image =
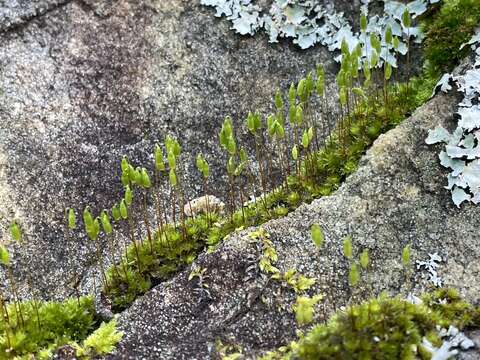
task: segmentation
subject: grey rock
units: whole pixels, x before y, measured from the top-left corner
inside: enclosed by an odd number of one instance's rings
[[[459,360],[475,360],[480,358],[480,330],[473,330],[471,331],[467,331],[466,334],[467,337],[472,340],[475,346],[471,349],[465,352],[460,352],[459,356],[458,357]]]
[[[36,17],[42,16],[58,7],[66,4],[73,0],[2,0],[0,8],[0,33],[8,31],[19,27],[27,23],[32,19]]]
[[[324,299],[318,308],[316,321],[321,321],[333,311],[353,301],[358,301],[384,291],[394,295],[414,291],[417,295],[433,287],[417,270],[407,282],[400,261],[403,247],[411,243],[412,261],[428,259],[428,254],[437,252],[444,260],[437,271],[447,286],[455,287],[470,301],[478,304],[480,291],[480,257],[478,223],[480,208],[468,205],[458,210],[452,203],[448,192],[444,188],[445,170],[440,166],[437,156],[439,148],[427,146],[424,141],[428,130],[439,124],[448,129],[454,127],[453,113],[458,99],[455,95],[438,95],[415,112],[411,118],[378,139],[364,157],[357,172],[350,176],[336,193],[304,205],[284,218],[268,222],[263,227],[270,235],[279,257],[277,266],[283,273],[292,267],[306,276],[315,278],[317,282],[308,294],[324,293]],[[207,359],[213,356],[216,341],[241,347],[246,355],[250,357],[285,344],[295,338],[296,323],[291,309],[296,295],[277,281],[266,279],[258,274],[248,280],[247,271],[252,259],[259,258],[258,247],[248,238],[251,228],[228,237],[216,252],[200,256],[195,265],[206,269],[211,298],[201,298],[195,290],[195,281],[188,281],[188,269],[167,283],[161,284],[134,303],[130,308],[120,315],[119,326],[126,334],[112,359]],[[368,278],[364,277],[358,289],[351,291],[347,281],[349,265],[342,254],[342,240],[352,234],[355,257],[364,249],[369,250],[372,263]],[[322,250],[316,249],[310,238],[311,224],[319,224],[325,232],[326,239]]]

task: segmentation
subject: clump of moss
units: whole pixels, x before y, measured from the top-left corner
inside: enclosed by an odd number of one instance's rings
[[[469,47],[465,47],[460,50],[461,45],[469,41],[475,30],[480,25],[480,0],[444,0],[443,4],[435,14],[424,20],[423,26],[426,37],[424,45],[424,55],[431,70],[437,73],[449,72],[459,61],[467,55],[469,51]]]
[[[439,318],[426,307],[411,304],[399,299],[379,298],[349,308],[344,312],[337,313],[326,325],[318,325],[301,341],[296,352],[299,358],[306,359],[361,359],[365,358],[372,359],[398,359],[413,358],[416,345],[420,344],[423,336],[434,330]]]
[[[441,325],[445,327],[452,325],[456,326],[457,328],[474,327],[480,327],[480,308],[472,305],[462,299],[457,290],[449,288],[443,288],[430,293],[428,293],[422,296],[422,300],[426,306],[440,314],[442,321]]]
[[[71,349],[78,347],[77,355],[83,358],[108,353],[123,335],[116,331],[115,322],[105,325],[101,325],[94,333],[90,334],[98,325],[96,319],[96,313],[92,297],[82,297],[77,293],[77,297],[60,302],[38,300],[32,289],[30,296],[31,300],[20,301],[11,265],[11,259],[10,254],[5,245],[0,244],[0,265],[6,268],[11,290],[11,294],[9,300],[0,290],[0,359],[32,359],[50,359],[54,351],[63,346]],[[25,238],[18,223],[14,221],[10,228],[12,239],[22,246]],[[67,211],[69,229],[75,229],[75,214],[71,211]],[[31,289],[33,282],[31,275],[27,274],[28,284]],[[77,344],[84,341],[82,347]]]
[[[269,352],[262,359],[399,359],[429,358],[428,352],[423,348],[422,343],[423,338],[427,338],[433,345],[440,346],[442,342],[438,334],[437,325],[443,326],[454,325],[462,328],[477,321],[479,309],[463,301],[454,290],[444,289],[423,296],[424,302],[420,304],[413,304],[398,297],[392,298],[382,295],[378,298],[369,300],[336,313],[327,323],[317,325],[305,335],[295,342],[274,352]]]
[[[469,46],[459,48],[465,43],[469,41],[475,32],[476,27],[480,24],[480,0],[444,0],[442,3],[434,4],[427,13],[422,16],[421,27],[426,36],[423,45],[423,54],[424,62],[422,71],[420,75],[410,80],[417,89],[415,99],[416,107],[420,106],[428,100],[431,96],[436,84],[443,73],[450,72],[469,52]]]
[[[211,228],[207,222],[218,219],[218,215],[211,213],[208,219],[203,215],[185,221],[185,236],[180,229],[170,225],[166,225],[162,232],[156,232],[152,243],[146,241],[129,246],[124,256],[116,267],[111,267],[107,272],[108,289],[104,291],[113,301],[114,309],[121,309],[131,303],[138,296],[150,289],[153,284],[166,280],[180,268],[193,262],[197,254],[206,247],[209,242],[217,242],[217,237],[221,236],[221,230],[217,227]]]
[[[123,332],[118,331],[116,327],[116,318],[106,323],[102,323],[97,330],[96,330],[83,341],[81,345],[73,344],[76,349],[76,357],[89,359],[99,355],[103,355],[111,353],[116,345],[123,337]]]
[[[16,358],[34,354],[39,359],[49,358],[54,350],[59,347],[71,343],[80,342],[86,338],[95,326],[95,312],[92,297],[81,297],[77,299],[70,299],[63,302],[39,302],[35,304],[31,301],[6,304],[2,304],[2,309],[0,321],[0,358]]]
[[[200,252],[207,248],[213,249],[221,240],[238,228],[259,225],[273,218],[279,217],[292,210],[298,205],[299,201],[296,196],[289,196],[285,189],[280,188],[265,197],[263,204],[267,204],[267,208],[254,203],[236,211],[230,216],[221,216],[212,210],[208,215],[204,214],[185,220],[185,229],[182,224],[175,226],[171,224],[165,225],[161,231],[156,231],[153,237],[152,243],[145,241],[130,245],[127,249],[119,264],[108,269],[106,276],[108,286],[105,290],[105,294],[111,299],[114,310],[121,310],[133,302],[138,296],[143,294],[155,284],[168,279],[182,268],[192,263]]]

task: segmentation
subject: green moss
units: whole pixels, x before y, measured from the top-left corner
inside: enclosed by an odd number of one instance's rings
[[[432,293],[426,294],[422,297],[423,302],[430,308],[440,314],[442,321],[441,325],[444,326],[453,325],[459,328],[470,327],[480,327],[480,308],[472,305],[464,301],[455,289],[445,288],[447,289],[440,289]]]
[[[104,291],[113,301],[114,309],[122,309],[132,302],[135,298],[149,290],[153,284],[166,280],[183,267],[191,263],[198,253],[208,245],[213,246],[226,235],[221,226],[209,225],[217,222],[218,215],[211,213],[208,218],[204,215],[186,221],[185,231],[180,227],[176,228],[172,225],[168,225],[160,232],[156,231],[152,244],[146,240],[129,246],[121,262],[107,271],[107,286]]]
[[[79,345],[75,344],[77,358],[91,358],[98,355],[105,355],[111,353],[116,345],[123,337],[123,333],[116,330],[116,318],[107,323],[102,323],[98,329],[91,334]]]
[[[414,358],[413,347],[421,342],[422,336],[435,328],[438,318],[426,307],[410,304],[399,299],[391,299],[381,298],[348,308],[345,312],[339,313],[332,318],[326,325],[318,325],[302,340],[296,353],[300,359],[401,359]]]
[[[460,60],[467,56],[471,48],[467,46],[460,50],[461,45],[469,41],[474,34],[476,28],[480,23],[480,0],[444,0],[443,2],[435,5],[424,15],[421,25],[426,37],[423,46],[424,65],[420,76],[416,78],[411,79],[411,82],[417,89],[415,101],[417,107],[424,103],[431,97],[434,87],[443,73],[452,71],[454,67],[458,64]]]
[[[423,22],[423,28],[426,35],[426,39],[424,45],[424,52],[426,61],[431,70],[438,74],[451,71],[456,64],[469,53],[469,46],[460,49],[461,45],[469,41],[475,30],[480,23],[480,0],[444,0],[442,5],[439,10]]]
[[[423,337],[427,338],[433,345],[440,346],[442,342],[437,333],[436,326],[457,325],[461,329],[465,326],[478,321],[478,309],[460,299],[454,290],[444,289],[423,296],[424,304],[412,304],[400,298],[390,298],[383,295],[376,299],[371,299],[361,304],[352,306],[343,311],[337,312],[327,323],[314,326],[306,335],[277,351],[269,352],[262,359],[375,359],[414,359],[419,357],[423,359],[429,359],[430,355],[421,345]]]
[[[2,316],[0,320],[0,358],[28,357],[33,354],[40,358],[48,357],[56,348],[71,343],[80,342],[86,338],[95,326],[93,301],[91,297],[82,297],[78,299],[70,299],[64,302],[35,302],[31,301],[15,304],[11,303],[2,309]]]

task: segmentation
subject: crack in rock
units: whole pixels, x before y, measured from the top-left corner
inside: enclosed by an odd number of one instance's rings
[[[0,34],[19,29],[33,20],[70,3],[75,0],[41,0],[37,2],[36,1],[20,0],[7,0],[0,7]]]

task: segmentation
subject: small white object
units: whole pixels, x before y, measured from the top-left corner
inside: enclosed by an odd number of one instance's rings
[[[184,215],[191,217],[196,216],[200,214],[205,214],[209,211],[210,212],[222,213],[224,209],[225,205],[221,200],[216,197],[212,195],[206,195],[201,197],[200,197],[190,201],[184,206]]]
[[[446,93],[453,88],[452,87],[449,83],[451,79],[452,81],[452,75],[449,73],[445,73],[447,74],[444,74],[435,86],[432,96],[435,94],[435,91],[439,86],[441,90],[442,91]]]
[[[412,293],[409,293],[406,298],[406,301],[410,302],[410,303],[415,305],[419,305],[423,303],[422,299],[416,296]]]
[[[439,264],[442,260],[442,258],[437,254],[439,253],[435,253],[433,254],[429,254],[429,260],[425,261],[418,261],[416,262],[417,266],[417,270],[422,268],[426,269],[428,273],[428,278],[431,283],[435,286],[437,287],[441,287],[443,283],[443,281],[438,275],[437,270],[440,265]]]

